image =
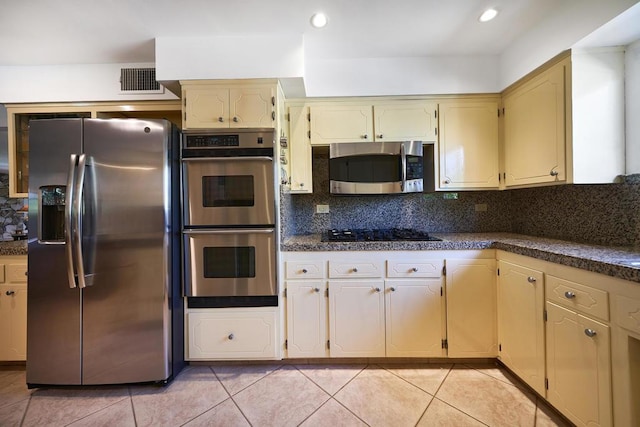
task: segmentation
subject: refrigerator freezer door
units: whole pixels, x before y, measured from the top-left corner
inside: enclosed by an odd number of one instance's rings
[[[83,384],[109,384],[166,380],[171,375],[170,344],[169,281],[171,270],[169,259],[169,196],[168,148],[170,133],[167,122],[151,120],[86,120],[84,127],[84,145],[87,162],[84,191],[83,245],[85,272],[88,286],[83,289]]]
[[[75,119],[30,121],[29,192],[28,294],[27,321],[27,384],[48,384],[73,385],[81,383],[81,294],[79,288],[70,288],[67,267],[64,233],[64,207],[70,159],[71,154],[81,153],[82,120]]]

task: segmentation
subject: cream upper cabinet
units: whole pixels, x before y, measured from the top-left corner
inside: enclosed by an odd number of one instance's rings
[[[327,145],[331,143],[379,141],[405,141],[412,140],[430,142],[437,140],[437,104],[431,102],[407,100],[403,101],[357,104],[347,102],[321,103],[310,105],[310,140],[312,145]]]
[[[496,259],[446,259],[446,292],[448,357],[496,357],[497,353],[496,306]]]
[[[373,105],[374,113],[374,137],[376,142],[411,141],[419,141],[432,142],[437,140],[437,116],[438,106],[436,103],[421,101],[408,101],[389,103],[377,103]]]
[[[503,261],[498,261],[499,274],[498,279],[498,326],[499,356],[502,362],[537,392],[541,395],[545,395],[545,370],[544,297],[544,275],[540,271]]]
[[[26,361],[27,300],[27,280],[26,276],[27,262],[26,256],[0,257],[0,361]]]
[[[290,138],[289,142],[290,158],[290,187],[292,193],[312,193],[313,189],[312,174],[312,148],[310,142],[308,133],[309,129],[308,110],[307,106],[293,106],[289,108],[289,132]]]
[[[565,160],[567,119],[566,114],[566,80],[569,72],[568,61],[562,61],[518,87],[504,94],[504,129],[505,183],[506,187],[566,181],[567,177]]]
[[[275,127],[276,84],[256,85],[252,84],[232,86],[226,86],[219,84],[209,84],[205,81],[196,81],[194,82],[182,82],[183,112],[183,130],[196,129],[239,128],[271,128]]]
[[[547,400],[578,426],[612,426],[611,381],[610,327],[603,323],[582,315],[575,311],[547,301],[547,369],[548,381]]]
[[[443,286],[442,279],[421,279],[409,280],[405,279],[387,280],[385,284],[386,332],[386,357],[445,357],[446,353],[442,341],[445,335],[444,306],[444,299],[442,295]]]
[[[340,103],[320,105],[312,105],[310,108],[310,141],[312,145],[327,145],[331,143],[370,141],[374,141],[373,130],[373,108],[371,104],[361,105],[352,105]]]
[[[385,357],[385,317],[384,284],[383,280],[329,280],[329,310],[330,352],[332,357]]]
[[[495,99],[490,101],[461,101],[440,103],[439,108],[440,115],[439,122],[439,188],[448,190],[459,189],[499,188],[499,161],[498,112],[498,103]]]

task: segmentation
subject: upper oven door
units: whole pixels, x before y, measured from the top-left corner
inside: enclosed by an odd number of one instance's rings
[[[183,219],[185,227],[204,227],[262,225],[275,225],[274,169],[273,158],[256,156],[250,157],[183,158],[183,201],[184,213]]]

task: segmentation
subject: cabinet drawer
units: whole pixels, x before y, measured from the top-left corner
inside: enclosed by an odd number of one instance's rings
[[[215,309],[188,313],[187,318],[188,335],[187,360],[249,359],[273,359],[276,355],[276,311],[272,309]]]
[[[609,314],[608,293],[604,291],[548,275],[546,282],[546,299],[557,303],[583,313],[590,315],[605,321],[609,321]]]
[[[27,283],[27,264],[7,264],[6,267],[6,278],[7,282],[18,283]]]
[[[313,279],[324,278],[326,273],[326,261],[287,261],[285,264],[286,279]]]
[[[614,315],[616,323],[622,327],[636,333],[640,334],[640,301],[619,295],[615,298],[617,303],[616,311]]]
[[[440,277],[442,274],[444,260],[440,259],[436,259],[434,260],[414,260],[392,261],[387,261],[387,277],[398,278],[433,278]]]
[[[378,278],[382,277],[383,271],[383,263],[380,261],[369,261],[363,260],[361,261],[352,261],[348,262],[334,261],[329,261],[329,278]]]

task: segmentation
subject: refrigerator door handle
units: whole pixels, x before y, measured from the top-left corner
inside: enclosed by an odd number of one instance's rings
[[[86,287],[84,269],[84,264],[82,248],[82,210],[83,190],[85,174],[86,158],[86,154],[80,154],[78,157],[77,175],[75,185],[75,195],[74,206],[75,220],[73,225],[74,231],[74,241],[75,257],[77,276],[78,285],[81,289]]]
[[[68,280],[70,288],[76,288],[77,286],[75,278],[73,239],[72,219],[73,213],[73,206],[75,195],[76,168],[78,156],[75,154],[71,154],[66,191],[65,210],[65,245]]]

